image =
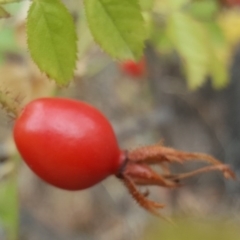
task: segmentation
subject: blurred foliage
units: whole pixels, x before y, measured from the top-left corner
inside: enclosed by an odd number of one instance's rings
[[[18,50],[18,48],[15,37],[15,29],[11,27],[7,26],[3,26],[1,30],[0,47],[0,64],[3,64],[5,59],[4,57],[4,53],[9,52],[17,52]]]
[[[0,18],[6,18],[10,16],[9,14],[4,8],[0,7]]]
[[[0,168],[1,172],[0,193],[0,221],[1,225],[5,227],[6,233],[6,239],[10,240],[14,240],[18,239],[19,216],[18,205],[19,201],[18,200],[18,195],[17,176],[14,170],[13,169],[14,167],[12,162],[8,162],[8,163],[1,164]]]
[[[213,87],[217,89],[225,87],[229,80],[229,69],[233,52],[240,38],[240,10],[236,7],[227,8],[228,1],[210,0],[171,0],[167,1],[157,0],[140,0],[140,8],[136,0],[122,2],[117,0],[103,1],[93,0],[71,4],[72,0],[66,4],[70,11],[77,12],[76,31],[79,37],[78,47],[81,59],[93,43],[92,38],[112,57],[120,60],[139,59],[144,49],[144,42],[147,37],[156,47],[160,54],[169,56],[173,58],[177,55],[180,59],[183,71],[186,77],[189,88],[194,90],[203,85],[210,76]],[[54,1],[55,7],[52,13],[52,5],[45,1],[34,0],[31,5],[36,10],[28,12],[28,26],[29,50],[39,68],[52,78],[56,80],[59,85],[68,84],[72,79],[72,74],[75,68],[74,62],[76,57],[75,38],[70,36],[74,36],[74,29],[68,25],[66,12],[61,10],[63,6],[59,0]],[[2,16],[7,16],[5,11],[15,14],[8,9],[11,4],[5,4],[12,1],[0,1],[3,5]],[[44,12],[44,19],[37,29],[35,23],[38,19],[39,9]],[[44,50],[46,45],[49,49],[53,49],[52,54]],[[62,32],[63,28],[69,31]],[[73,4],[75,9],[70,9]],[[64,61],[70,58],[72,61]],[[14,4],[20,6],[22,3]],[[44,25],[46,19],[48,24]],[[50,27],[47,31],[46,25]],[[85,6],[85,13],[82,11]],[[7,45],[10,47],[11,41]]]
[[[185,73],[190,89],[195,89],[201,86],[206,81],[208,76],[210,76],[214,87],[218,89],[225,86],[229,80],[229,67],[231,59],[229,57],[233,51],[234,46],[229,44],[227,41],[229,33],[228,28],[221,27],[225,24],[228,25],[226,17],[222,17],[226,12],[231,15],[233,10],[221,10],[218,2],[213,0],[209,1],[203,1],[172,0],[170,1],[156,1],[156,7],[154,7],[154,12],[163,17],[153,19],[152,37],[160,53],[168,55],[176,51],[182,61],[183,69]],[[235,24],[240,18],[239,13],[235,15]],[[239,35],[235,34],[234,41],[239,42]],[[234,32],[239,30],[234,29]]]
[[[240,18],[240,12],[238,8],[228,8],[222,7],[222,2],[215,0],[181,0],[159,1],[161,0],[150,1],[148,6],[145,0],[140,1],[142,8],[148,17],[144,17],[150,31],[150,38],[157,48],[160,54],[174,57],[175,53],[180,57],[182,66],[190,89],[196,89],[204,84],[206,80],[210,77],[214,88],[219,89],[226,86],[229,81],[229,68],[231,64],[232,55],[240,39],[240,28],[239,24]]]
[[[240,235],[239,223],[230,221],[230,222],[222,220],[197,219],[191,218],[188,219],[183,217],[184,218],[178,218],[174,220],[175,225],[172,225],[165,222],[158,222],[153,225],[148,227],[145,233],[145,236],[140,240],[157,240],[161,239],[166,240],[184,240],[188,239],[201,240],[238,240]]]

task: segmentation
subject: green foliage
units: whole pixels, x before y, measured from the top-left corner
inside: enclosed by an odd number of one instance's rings
[[[81,8],[78,13],[79,17],[76,31],[72,17],[61,0],[33,0],[29,10],[27,21],[27,33],[29,50],[33,59],[41,70],[60,85],[67,85],[72,78],[77,59],[77,46],[79,50],[79,57],[83,57],[86,52],[94,41],[107,53],[114,59],[123,60],[139,60],[143,54],[145,40],[150,40],[161,53],[170,55],[175,51],[181,60],[182,67],[186,77],[189,87],[194,90],[203,85],[207,78],[211,76],[213,87],[218,88],[226,86],[229,77],[228,68],[232,47],[223,36],[223,30],[218,25],[218,16],[224,15],[220,7],[220,2],[216,0],[203,0],[199,1],[189,0],[84,0],[85,14]],[[0,0],[0,17],[7,17],[9,10],[5,4],[2,8],[1,4],[18,2],[22,0]],[[228,33],[236,39],[234,32],[236,28],[232,24]],[[80,36],[77,44],[76,32]],[[226,9],[225,13],[231,11]]]
[[[0,0],[0,4],[4,4],[16,2],[20,2],[22,0]]]
[[[219,26],[215,23],[211,22],[205,25],[208,32],[209,40],[209,73],[212,77],[212,83],[214,88],[218,89],[222,88],[227,85],[229,77],[228,74],[228,65],[226,59],[222,57],[221,52],[223,50],[227,49],[228,47],[225,40],[221,30]]]
[[[18,52],[19,50],[16,42],[15,31],[14,29],[9,27],[10,26],[5,26],[1,28],[0,33],[1,34],[0,41],[0,65],[4,63],[4,54],[7,52]],[[1,98],[1,93],[0,96]]]
[[[153,8],[154,4],[154,0],[139,0],[139,3],[142,10],[147,11],[151,10]]]
[[[108,53],[114,58],[121,59],[119,60],[130,59],[136,60],[141,57],[144,45],[144,41],[146,37],[146,32],[144,23],[143,18],[141,14],[139,4],[137,0],[85,0],[85,5],[87,20],[93,36],[96,42]]]
[[[167,223],[160,222],[151,225],[147,230],[142,240],[157,240],[161,239],[166,240],[184,240],[188,239],[201,240],[238,240],[240,235],[239,223],[236,219],[236,221],[232,220],[228,222],[223,219],[219,219],[218,221],[212,221],[208,219],[194,219],[192,216],[188,219],[183,217],[181,218],[173,220],[175,224],[174,226]]]
[[[207,44],[206,34],[205,30],[202,25],[201,25],[195,21],[189,16],[182,13],[175,13],[169,17],[168,24],[168,35],[175,48],[178,52],[183,61],[186,74],[188,80],[188,84],[191,89],[195,89],[203,84],[206,78],[208,71],[208,60],[209,54]]]
[[[200,20],[204,21],[208,21],[213,19],[214,15],[216,15],[218,11],[219,7],[216,1],[214,0],[205,0],[201,1],[195,1],[190,4],[187,9],[190,14],[194,17]]]
[[[10,16],[8,12],[1,6],[0,7],[0,18],[6,18]]]
[[[211,77],[212,83],[214,88],[218,89],[226,86],[229,78],[228,67],[228,63],[226,57],[224,56],[229,49],[226,43],[222,30],[218,25],[215,18],[218,8],[216,1],[196,1],[190,2],[183,0],[172,0],[157,5],[157,11],[160,15],[164,13],[164,17],[159,23],[159,19],[155,20],[155,24],[157,31],[153,30],[152,38],[155,44],[161,53],[170,54],[174,49],[180,58],[182,66],[190,89],[194,90],[203,85],[207,78],[207,77]]]
[[[11,175],[9,177],[8,175],[6,180],[1,179],[0,186],[0,221],[2,225],[6,228],[7,235],[7,239],[11,240],[15,240],[18,239],[18,225],[19,221],[18,210],[18,195],[17,178],[16,173],[12,172],[11,171]],[[8,170],[12,171],[11,169],[7,170],[7,168],[11,168],[12,162],[4,163],[1,167],[1,172],[5,170],[2,168],[5,168],[7,172]]]
[[[61,2],[60,0],[34,0],[30,8],[28,13],[27,26],[28,44],[31,55],[33,59],[41,70],[45,72],[49,77],[55,79],[59,85],[67,85],[72,78],[75,67],[77,56],[76,36],[75,29],[72,17],[66,8]]]
[[[86,16],[85,12],[83,8],[81,8],[80,13],[79,19],[78,34],[80,37],[78,43],[78,55],[80,59],[81,59],[93,43],[93,39],[88,27]]]

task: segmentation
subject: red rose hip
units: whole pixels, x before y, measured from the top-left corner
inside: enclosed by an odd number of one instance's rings
[[[110,175],[114,175],[123,181],[133,198],[145,209],[156,215],[160,215],[158,209],[163,207],[163,205],[148,199],[146,194],[142,194],[137,188],[137,186],[149,186],[154,185],[169,188],[174,188],[182,186],[178,183],[183,179],[188,178],[197,174],[215,170],[221,171],[227,179],[236,177],[229,167],[223,164],[208,154],[184,152],[158,144],[150,146],[141,147],[130,151],[120,150],[113,130],[107,119],[95,108],[83,102],[74,100],[59,98],[43,98],[34,101],[28,104],[16,120],[14,128],[14,137],[16,145],[23,159],[27,164],[37,175],[50,184],[63,189],[72,190],[81,190],[92,186],[98,183]],[[211,165],[186,173],[171,173],[169,166],[172,163],[183,163],[194,159],[200,159],[211,164]],[[150,167],[154,164],[163,169],[159,173]]]
[[[34,101],[27,105],[19,117],[16,121],[14,129],[14,138],[18,149],[22,157],[30,168],[40,177],[49,183],[60,188],[71,190],[77,190],[90,187],[108,176],[117,172],[119,168],[121,155],[113,129],[107,120],[98,110],[83,102],[68,99],[52,98],[43,98]]]
[[[136,62],[131,60],[125,61],[124,62],[120,64],[120,66],[123,72],[130,76],[134,78],[139,78],[144,76],[146,72],[146,65],[145,60],[143,57],[140,61]]]

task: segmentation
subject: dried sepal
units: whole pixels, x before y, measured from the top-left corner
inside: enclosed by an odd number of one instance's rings
[[[8,113],[9,117],[14,118],[16,118],[19,114],[21,111],[20,106],[20,102],[21,104],[22,100],[20,96],[16,96],[15,98],[11,96],[9,91],[0,91],[0,104],[4,110]]]
[[[235,175],[228,165],[223,164],[218,160],[210,155],[202,153],[194,153],[181,151],[163,146],[162,144],[142,147],[125,153],[125,162],[124,167],[121,171],[118,176],[122,180],[132,196],[140,206],[155,215],[162,217],[159,212],[159,208],[163,208],[164,205],[150,200],[147,198],[148,194],[142,194],[137,188],[137,186],[148,186],[155,185],[167,188],[174,188],[181,187],[181,180],[195,176],[195,175],[212,171],[218,171],[222,172],[224,177],[228,179],[235,179]],[[183,164],[190,161],[194,161],[199,160],[207,163],[211,165],[186,173],[175,174],[170,171],[170,164],[177,163]],[[149,165],[153,164],[160,166],[162,171],[159,173],[152,169]]]

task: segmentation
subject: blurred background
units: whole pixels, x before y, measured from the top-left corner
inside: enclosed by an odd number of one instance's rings
[[[213,155],[225,163],[231,165],[238,177],[236,181],[226,181],[220,173],[208,173],[186,180],[182,188],[175,190],[153,187],[149,188],[151,198],[167,205],[161,214],[173,220],[174,225],[153,216],[138,206],[118,179],[112,176],[90,189],[77,192],[71,192],[60,190],[48,185],[35,176],[21,160],[15,148],[12,137],[13,116],[4,110],[4,103],[0,114],[0,240],[158,240],[183,240],[187,239],[202,240],[240,240],[240,187],[239,183],[240,171],[240,50],[239,46],[240,30],[240,0],[206,1],[154,1],[154,11],[150,10],[149,1],[141,0],[144,16],[148,22],[150,39],[146,45],[143,59],[137,64],[116,62],[102,52],[94,42],[88,29],[81,1],[70,0],[64,1],[74,17],[79,37],[79,58],[74,80],[67,88],[58,88],[53,81],[40,72],[30,58],[26,44],[25,19],[29,4],[27,1],[4,5],[12,17],[0,20],[0,100],[9,98],[23,106],[32,99],[42,96],[62,96],[87,101],[102,111],[112,123],[121,148],[130,149],[163,141],[165,145],[187,151],[205,152]],[[187,171],[202,165],[190,163],[182,167],[172,166],[177,171]],[[173,6],[177,6],[180,13],[170,14]]]

